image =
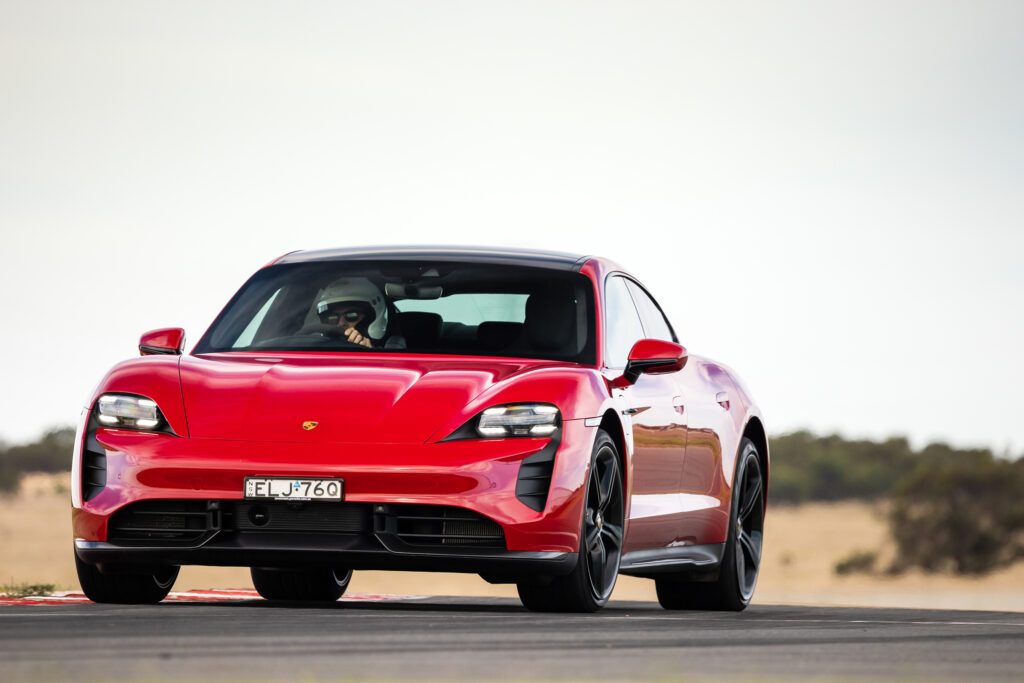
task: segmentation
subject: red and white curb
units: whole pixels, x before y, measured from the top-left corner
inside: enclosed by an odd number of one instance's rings
[[[254,589],[219,589],[217,590],[192,590],[184,592],[170,592],[163,602],[235,602],[262,599]],[[0,593],[0,606],[9,605],[59,605],[92,603],[82,592],[72,591],[58,591],[44,595],[9,598]],[[415,600],[424,599],[429,596],[378,594],[363,594],[355,593],[340,597],[339,602],[377,602],[401,600]]]

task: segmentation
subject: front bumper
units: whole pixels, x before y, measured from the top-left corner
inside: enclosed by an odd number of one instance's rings
[[[104,542],[75,539],[76,553],[82,561],[99,566],[102,571],[116,571],[121,568],[135,570],[170,565],[199,565],[267,567],[324,567],[371,570],[431,571],[479,573],[513,581],[520,577],[531,575],[563,575],[573,570],[579,553],[486,550],[469,549],[430,550],[390,547],[379,539],[317,534],[282,534],[267,533],[215,537],[201,547],[193,548],[137,546],[131,547]]]
[[[544,509],[534,511],[515,496],[522,461],[544,449],[549,439],[508,439],[455,441],[424,444],[327,444],[250,442],[192,439],[162,434],[100,428],[95,438],[104,451],[105,487],[72,510],[78,557],[91,564],[198,564],[232,566],[286,566],[311,563],[366,569],[411,569],[479,572],[511,563],[527,571],[542,570],[555,574],[572,570],[579,544],[584,487],[594,431],[579,420],[564,421]],[[503,530],[505,549],[449,548],[411,548],[385,533],[327,534],[217,530],[190,547],[157,543],[148,545],[114,543],[107,536],[111,516],[132,502],[165,500],[241,501],[245,476],[339,477],[345,481],[345,503],[442,505],[469,510],[496,522]],[[81,486],[81,458],[76,458],[75,485]]]

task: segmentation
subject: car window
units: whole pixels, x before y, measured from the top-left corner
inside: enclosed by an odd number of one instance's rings
[[[671,326],[653,298],[641,287],[632,281],[627,281],[627,286],[632,296],[640,315],[647,338],[657,339],[667,341],[677,342]]]
[[[239,348],[251,345],[258,329],[266,317],[268,311],[281,290],[277,289],[263,305],[234,342],[231,348]]]
[[[626,365],[629,352],[636,341],[644,338],[644,331],[632,298],[627,290],[625,278],[611,277],[606,280],[605,295],[606,325],[605,364],[612,368],[622,368]]]
[[[537,358],[591,364],[597,363],[593,284],[584,274],[524,266],[500,265],[444,261],[427,263],[408,261],[326,261],[272,265],[257,272],[232,300],[197,345],[196,353],[240,351],[391,352]],[[347,341],[346,329],[354,329],[369,345]]]

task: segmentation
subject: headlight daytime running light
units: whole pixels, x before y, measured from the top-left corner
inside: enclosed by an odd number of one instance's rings
[[[97,420],[100,426],[106,427],[151,430],[156,428],[163,422],[163,418],[155,401],[143,397],[123,394],[104,394],[97,400]]]
[[[559,410],[551,404],[513,404],[511,405],[497,406],[486,409],[480,413],[476,426],[476,432],[481,436],[487,438],[496,438],[530,436],[537,437],[550,436],[558,429],[560,420]]]

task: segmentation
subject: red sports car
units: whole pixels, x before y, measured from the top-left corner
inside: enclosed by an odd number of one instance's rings
[[[83,411],[73,463],[73,523],[76,566],[84,593],[96,602],[151,603],[165,598],[181,565],[249,566],[258,593],[273,600],[337,600],[355,569],[477,572],[488,581],[515,583],[524,605],[532,610],[593,612],[606,604],[620,573],[655,579],[659,601],[666,608],[742,610],[752,598],[760,561],[769,463],[765,429],[758,411],[736,374],[719,364],[687,353],[657,302],[636,278],[607,259],[527,250],[409,248],[369,248],[289,253],[256,272],[234,296],[191,352],[184,353],[183,329],[146,332],[139,343],[142,357],[120,363],[107,374]]]

